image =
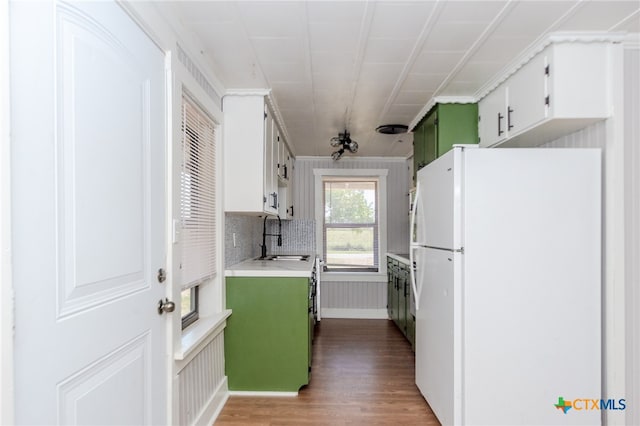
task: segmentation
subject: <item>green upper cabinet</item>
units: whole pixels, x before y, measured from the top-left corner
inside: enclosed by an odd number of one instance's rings
[[[415,184],[415,175],[418,170],[450,150],[454,144],[478,144],[478,111],[477,104],[436,104],[425,117],[414,129],[414,173],[413,180]]]

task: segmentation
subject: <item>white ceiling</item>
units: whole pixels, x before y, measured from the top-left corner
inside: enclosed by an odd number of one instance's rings
[[[412,135],[379,135],[373,129],[382,124],[409,124],[433,96],[472,96],[522,51],[552,31],[617,31],[640,32],[640,0],[620,1],[286,1],[223,1],[175,2],[165,6],[200,40],[204,53],[215,66],[214,73],[227,89],[248,88],[271,88],[273,97],[283,118],[295,155],[328,156],[333,151],[328,141],[346,127],[360,146],[359,156],[406,156],[411,150]]]

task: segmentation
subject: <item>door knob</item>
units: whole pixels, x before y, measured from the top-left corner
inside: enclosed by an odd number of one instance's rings
[[[162,299],[159,300],[157,310],[159,315],[161,315],[166,312],[167,313],[173,312],[175,309],[175,303],[173,302],[168,300],[168,298],[165,298],[164,302]]]

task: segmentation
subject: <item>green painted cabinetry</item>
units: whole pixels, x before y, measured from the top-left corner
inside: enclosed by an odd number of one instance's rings
[[[388,282],[387,291],[387,306],[389,318],[393,320],[396,325],[407,338],[414,348],[415,338],[415,317],[411,312],[411,293],[410,272],[409,265],[394,258],[387,256],[387,263]]]
[[[418,170],[450,150],[454,144],[478,144],[478,109],[477,104],[436,104],[413,130],[414,138],[414,172],[413,181],[415,185],[415,175]]]
[[[232,310],[225,331],[225,367],[230,390],[295,392],[309,381],[313,327],[313,315],[310,311],[311,279],[303,277],[226,277],[226,294],[227,308]]]

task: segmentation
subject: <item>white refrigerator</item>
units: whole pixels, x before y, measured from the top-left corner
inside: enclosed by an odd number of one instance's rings
[[[488,149],[459,145],[418,172],[415,205],[412,213],[410,258],[416,269],[412,273],[412,285],[416,300],[416,384],[438,418],[443,425],[489,425],[600,424],[600,410],[563,410],[556,407],[559,397],[568,402],[579,398],[601,399],[601,154],[597,149]]]

